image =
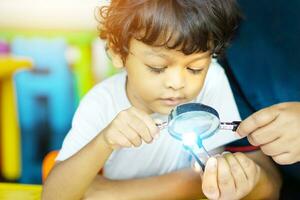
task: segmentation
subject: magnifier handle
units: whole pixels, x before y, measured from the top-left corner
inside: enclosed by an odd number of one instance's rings
[[[166,121],[161,123],[156,123],[156,126],[161,130],[167,127],[168,126],[168,122]]]
[[[196,161],[199,165],[201,168],[203,172],[205,168],[205,166],[200,160],[196,154],[190,149],[189,148],[190,152]]]
[[[235,121],[231,122],[221,122],[220,125],[220,129],[227,130],[229,130],[236,131],[238,127],[241,122],[242,121]]]

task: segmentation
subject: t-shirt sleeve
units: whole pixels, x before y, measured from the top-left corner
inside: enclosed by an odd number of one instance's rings
[[[62,161],[70,157],[76,153],[86,145],[94,138],[99,134],[101,130],[107,126],[107,124],[104,119],[103,113],[105,112],[103,106],[105,103],[105,95],[102,95],[102,98],[98,98],[99,94],[93,91],[91,91],[82,99],[77,110],[76,111],[72,122],[72,126],[70,130],[64,140],[62,146],[56,159],[58,161]]]

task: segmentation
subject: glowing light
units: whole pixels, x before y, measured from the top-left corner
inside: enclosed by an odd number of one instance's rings
[[[196,133],[192,132],[188,132],[182,135],[182,141],[184,145],[189,146],[193,146],[195,145],[197,140],[197,136]]]

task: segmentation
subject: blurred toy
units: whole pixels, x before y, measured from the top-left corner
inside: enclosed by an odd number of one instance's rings
[[[16,70],[28,68],[32,66],[31,60],[9,57],[0,57],[0,135],[1,163],[1,173],[4,178],[8,180],[17,180],[20,176],[20,134],[17,113],[16,106],[15,93],[13,79],[13,75],[16,71]]]
[[[0,56],[7,55],[9,54],[10,50],[9,44],[7,42],[3,41],[0,40]]]
[[[48,39],[36,38],[28,39],[19,37],[13,40],[11,49],[14,55],[25,56],[31,57],[34,61],[35,65],[33,70],[24,70],[19,72],[15,75],[15,79],[18,102],[18,106],[22,136],[22,171],[21,182],[26,183],[36,183],[41,182],[41,161],[44,155],[41,152],[60,148],[64,137],[70,128],[72,116],[75,108],[74,104],[75,100],[74,93],[73,78],[69,68],[65,57],[66,43],[63,38]]]

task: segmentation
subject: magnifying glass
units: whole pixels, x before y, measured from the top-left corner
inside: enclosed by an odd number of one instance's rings
[[[218,112],[213,108],[209,106],[199,103],[188,103],[177,106],[173,109],[169,115],[168,121],[157,126],[161,129],[167,127],[170,135],[176,139],[181,141],[183,145],[191,154],[198,163],[203,170],[205,161],[200,155],[201,153],[205,155],[207,160],[207,158],[210,157],[208,150],[221,146],[228,143],[241,138],[234,133],[241,121],[225,122],[221,122],[219,116]],[[209,140],[211,138],[213,140],[207,143],[209,148],[207,149],[204,144],[205,140]],[[224,135],[224,131],[226,131],[226,135]],[[215,139],[219,141],[212,141]],[[230,133],[231,135],[227,134]]]

